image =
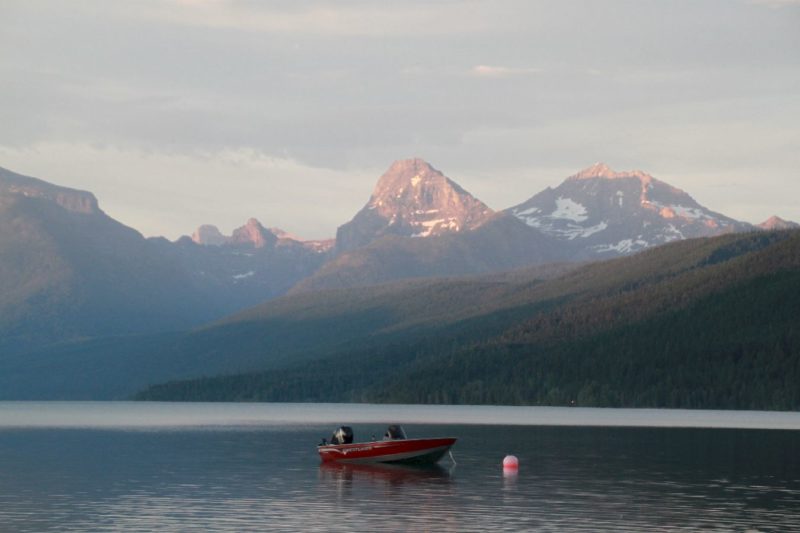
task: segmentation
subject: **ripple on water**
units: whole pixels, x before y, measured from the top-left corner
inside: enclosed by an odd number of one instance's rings
[[[413,435],[452,434],[458,436],[455,468],[445,459],[441,468],[321,467],[313,445],[330,432],[330,425],[282,425],[278,428],[125,431],[105,429],[28,429],[0,430],[0,531],[211,531],[455,531],[693,531],[791,531],[800,521],[800,436],[797,432],[740,430],[416,425],[406,428]],[[504,476],[499,464],[508,452],[520,457],[520,470],[515,476]],[[356,430],[368,435],[383,428],[366,425]]]

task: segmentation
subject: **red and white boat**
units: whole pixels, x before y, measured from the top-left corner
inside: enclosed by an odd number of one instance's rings
[[[408,439],[400,426],[389,426],[383,440],[375,440],[367,442],[354,443],[352,429],[347,426],[342,426],[335,431],[329,444],[324,440],[318,447],[318,451],[323,462],[364,463],[432,464],[442,458],[456,441],[456,438],[434,438]]]

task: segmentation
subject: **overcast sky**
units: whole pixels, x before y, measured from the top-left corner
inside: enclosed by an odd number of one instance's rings
[[[228,232],[252,216],[306,238],[328,237],[366,203],[376,180],[393,160],[419,155],[495,209],[507,209],[596,161],[604,161],[616,170],[641,169],[688,192],[709,208],[749,222],[759,222],[773,214],[800,221],[800,0],[579,1],[555,0],[302,1],[167,0],[159,1],[64,1],[0,0],[0,166],[52,182],[95,192],[106,213],[146,234],[174,238],[208,222]]]

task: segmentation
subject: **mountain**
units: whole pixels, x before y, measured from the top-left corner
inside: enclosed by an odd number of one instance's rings
[[[561,242],[574,259],[589,259],[627,254],[677,240],[718,235],[725,233],[752,230],[752,226],[711,211],[697,203],[690,195],[641,171],[615,172],[603,163],[598,163],[568,178],[556,188],[548,188],[522,203],[507,210],[525,224]]]
[[[142,399],[313,401],[353,401],[557,404],[785,409],[799,409],[800,329],[800,230],[775,232],[755,232],[681,241],[610,261],[529,268],[510,273],[446,279],[410,280],[368,287],[310,292],[281,297],[203,328],[184,333],[77,341],[0,360],[0,397],[7,399],[93,399],[124,398],[148,384],[172,382],[147,389]]]
[[[326,252],[333,248],[334,240],[323,240],[305,241],[279,228],[265,228],[256,218],[250,218],[244,225],[234,230],[230,236],[223,235],[216,226],[207,224],[199,226],[192,235],[191,240],[197,244],[207,246],[242,245],[250,245],[255,248],[282,246],[302,247],[317,252]]]
[[[116,320],[116,326],[98,331],[113,334],[165,329],[220,317],[286,293],[378,284],[403,279],[492,273],[554,262],[583,261],[623,255],[673,240],[753,229],[698,205],[689,195],[642,172],[615,172],[603,164],[594,165],[519,205],[496,213],[423,160],[411,159],[394,162],[379,179],[366,206],[337,231],[337,241],[304,241],[276,228],[267,228],[253,218],[227,236],[211,225],[201,226],[190,236],[171,242],[161,238],[149,239],[107,217],[92,194],[61,187],[3,170],[0,194],[6,214],[17,221],[4,225],[5,240],[0,247],[6,270],[0,270],[0,285],[8,288],[0,306],[0,331],[9,332],[4,338],[27,338],[42,342],[95,334],[88,321],[82,326],[61,324],[79,319],[60,315],[63,305],[103,301],[120,311],[102,313],[104,320]],[[148,292],[164,313],[139,313]],[[39,314],[39,306],[52,307],[52,314]],[[30,328],[30,333],[11,334],[17,327]],[[135,315],[127,324],[117,317]],[[27,269],[17,267],[20,262],[30,263]],[[61,304],[52,303],[57,294]]]
[[[91,193],[54,185],[0,168],[0,350],[5,352],[55,341],[90,336],[137,333],[182,328],[208,320],[215,316],[186,279],[179,264],[160,254],[155,246],[136,231],[110,218],[99,208],[97,200]]]
[[[507,214],[494,212],[421,158],[395,161],[378,181],[368,203],[351,220],[338,229],[334,256],[309,278],[302,280],[292,289],[293,293],[333,288],[363,286],[411,278],[442,277],[505,271],[529,265],[565,260],[565,256],[551,238],[526,226],[514,217]]]
[[[229,340],[249,328],[262,336],[264,371],[170,382],[144,390],[138,398],[151,400],[344,401],[417,403],[524,404],[601,406],[766,409],[800,409],[800,329],[800,230],[735,234],[675,242],[634,255],[572,268],[551,277],[536,271],[520,271],[513,276],[420,281],[358,289],[301,294],[255,308],[203,332],[204,347],[226,361],[258,352],[254,344],[243,351]]]
[[[363,247],[336,255],[312,275],[296,284],[289,292],[296,293],[317,290],[365,286],[413,278],[448,277],[474,274],[497,273],[529,266],[566,261],[570,259],[552,238],[529,228],[512,216],[504,213],[495,213],[480,226],[475,229],[419,238],[386,235]]]
[[[184,237],[172,243],[163,240],[159,242],[161,253],[179,263],[194,286],[201,292],[212,295],[219,304],[221,312],[215,318],[252,306],[285,293],[300,281],[312,275],[328,258],[333,245],[333,241],[303,241],[277,228],[266,229],[257,219],[251,218],[244,225],[236,229],[229,236],[223,235],[214,225],[203,225],[196,229],[191,238]]]
[[[769,231],[772,230],[776,230],[791,229],[800,228],[800,224],[791,221],[787,221],[777,216],[773,216],[768,219],[760,224],[757,225],[758,228]]]
[[[192,240],[187,237],[172,243],[162,238],[145,239],[140,233],[106,216],[91,193],[58,186],[0,168],[0,351],[27,351],[38,346],[83,338],[138,334],[184,329],[214,320],[285,293],[300,280],[310,276],[327,258],[333,243],[321,241],[303,242],[278,229],[267,230],[255,218],[225,237],[213,226],[199,227]]]
[[[365,285],[416,277],[447,276],[496,272],[552,262],[597,260],[625,255],[673,241],[750,230],[755,228],[704,208],[685,192],[656,179],[642,171],[616,172],[600,162],[568,178],[556,188],[548,188],[523,203],[496,214],[421,159],[396,161],[380,179],[367,205],[349,222],[339,228],[335,256],[310,277],[297,283],[292,292]]]
[[[395,161],[379,180],[367,204],[347,223],[337,228],[336,249],[339,253],[353,250],[367,245],[384,236],[390,235],[408,237],[429,237],[473,230],[485,223],[494,212],[421,158]]]

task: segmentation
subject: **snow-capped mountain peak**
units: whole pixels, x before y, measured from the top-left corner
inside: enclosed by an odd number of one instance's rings
[[[617,172],[604,163],[597,163],[568,178],[556,188],[543,191],[525,202],[507,210],[520,220],[550,236],[563,241],[571,241],[576,248],[584,248],[587,257],[602,254],[630,253],[649,247],[680,239],[713,235],[730,231],[746,229],[747,225],[706,209],[685,192],[659,180],[640,170]]]

